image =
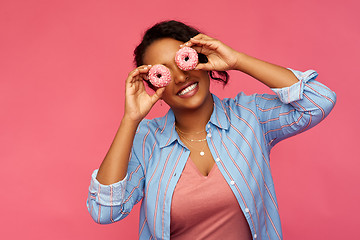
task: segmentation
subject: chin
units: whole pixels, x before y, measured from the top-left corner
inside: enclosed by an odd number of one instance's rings
[[[183,102],[183,108],[185,108],[189,110],[196,110],[206,106],[207,96],[203,94],[197,94]]]

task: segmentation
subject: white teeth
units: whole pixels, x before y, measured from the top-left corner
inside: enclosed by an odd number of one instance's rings
[[[196,88],[196,87],[198,83],[195,83],[191,85],[186,88],[179,93],[178,95],[181,96],[187,93]]]

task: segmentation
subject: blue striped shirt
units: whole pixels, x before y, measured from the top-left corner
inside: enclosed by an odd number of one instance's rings
[[[206,127],[207,135],[207,142],[215,162],[234,194],[247,220],[254,239],[282,239],[282,232],[278,206],[271,172],[269,158],[270,150],[275,144],[284,139],[309,129],[324,119],[335,105],[336,94],[324,85],[316,81],[317,73],[312,70],[302,72],[290,69],[300,81],[289,87],[272,89],[277,95],[263,94],[255,94],[248,96],[240,92],[234,99],[228,98],[221,100],[213,94],[214,110]],[[113,223],[126,217],[131,211],[134,205],[141,201],[139,228],[139,239],[170,239],[170,214],[172,195],[190,153],[189,149],[181,141],[175,129],[175,117],[171,110],[163,117],[150,120],[145,119],[140,123],[136,133],[126,176],[122,181],[109,185],[102,185],[96,179],[98,169],[93,170],[87,202],[87,208],[94,221],[101,224]]]

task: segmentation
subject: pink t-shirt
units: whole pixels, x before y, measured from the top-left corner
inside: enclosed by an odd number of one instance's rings
[[[174,190],[171,207],[171,220],[170,227],[172,240],[205,239],[209,240],[216,239],[238,240],[240,239],[245,240],[252,239],[252,235],[246,219],[232,191],[215,163],[208,176],[202,175],[193,161],[189,158]]]

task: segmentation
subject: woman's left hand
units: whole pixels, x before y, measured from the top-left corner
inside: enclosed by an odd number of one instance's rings
[[[239,53],[230,47],[226,45],[220,41],[203,34],[198,34],[187,42],[180,46],[183,47],[185,46],[194,48],[198,53],[204,54],[208,59],[208,63],[199,63],[195,69],[195,70],[199,70],[212,71],[210,70],[219,71],[236,70],[237,68]]]

